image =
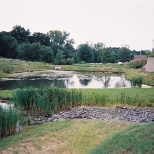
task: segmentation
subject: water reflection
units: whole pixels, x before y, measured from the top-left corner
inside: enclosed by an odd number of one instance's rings
[[[64,75],[56,77],[51,74],[51,75],[48,74],[47,76],[43,75],[36,78],[27,78],[19,80],[10,80],[0,81],[0,88],[1,90],[12,89],[30,87],[35,87],[33,88],[42,87],[51,87],[70,88],[113,88],[120,87],[131,88],[131,86],[130,82],[126,80],[124,76],[97,76],[89,75],[91,76],[73,74],[65,76]]]
[[[66,83],[65,81],[65,83],[66,88],[107,88],[124,87],[131,88],[131,85],[129,81],[125,80],[124,76],[105,76],[101,77],[93,76],[85,78],[85,76],[82,76],[74,74],[71,78],[69,78]]]

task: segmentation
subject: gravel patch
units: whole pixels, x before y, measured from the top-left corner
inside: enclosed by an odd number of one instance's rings
[[[66,120],[79,119],[84,119],[101,120],[110,121],[114,121],[118,122],[119,121],[123,121],[137,123],[149,123],[154,122],[154,110],[149,109],[137,108],[118,107],[114,108],[95,107],[79,107],[69,110],[63,111],[58,114],[55,114],[49,117],[43,118],[42,116],[36,117],[36,115],[31,123],[32,125],[35,124],[40,124],[46,122],[50,122]]]

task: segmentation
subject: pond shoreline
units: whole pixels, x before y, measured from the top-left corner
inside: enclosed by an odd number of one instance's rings
[[[83,88],[132,88],[130,81],[126,80],[125,75],[121,75],[111,74],[103,74],[101,73],[96,75],[89,73],[83,74],[78,72],[70,71],[53,70],[49,70],[47,71],[39,71],[22,73],[18,73],[14,74],[14,78],[2,78],[4,79],[0,81],[1,86],[1,90],[20,88],[32,87],[36,88],[40,86],[46,87],[51,86],[51,87],[70,88],[78,88],[76,89]],[[142,88],[152,88],[151,86],[145,85],[143,83]]]

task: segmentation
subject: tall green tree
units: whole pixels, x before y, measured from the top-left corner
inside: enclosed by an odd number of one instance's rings
[[[17,49],[18,43],[15,38],[10,35],[10,33],[6,32],[2,31],[4,32],[0,32],[0,56],[10,58],[16,58],[17,54]]]
[[[21,44],[18,48],[18,57],[21,59],[32,61],[39,61],[40,59],[40,50],[41,46],[40,43],[34,43],[32,44],[28,43],[25,43]]]
[[[106,48],[102,50],[100,55],[102,63],[114,63],[115,61],[114,53],[111,48]]]
[[[46,46],[50,46],[50,40],[49,36],[46,35],[46,34],[38,32],[37,32],[33,33],[33,35],[31,37],[30,43],[40,43],[42,45]]]
[[[51,47],[41,46],[40,57],[40,61],[41,61],[49,63],[53,63],[54,59],[54,55],[52,50]]]
[[[98,63],[102,62],[102,58],[101,55],[102,57],[102,52],[105,47],[105,44],[103,43],[98,42],[96,45],[95,43],[93,47],[92,47],[94,51],[94,63]]]
[[[130,51],[128,48],[124,47],[120,48],[119,47],[118,54],[119,59],[121,62],[125,62],[130,61],[131,58],[130,57],[131,52]]]
[[[62,51],[66,50],[70,50],[70,51],[74,49],[73,44],[74,44],[74,40],[73,39],[69,39],[69,33],[68,33],[65,31],[61,32],[63,31],[53,30],[52,30],[47,33],[47,34],[50,39],[51,46],[53,50],[55,56],[59,49],[60,50],[64,50]]]
[[[17,25],[15,26],[14,26],[11,32],[10,31],[11,36],[15,38],[19,44],[23,43],[27,40],[28,40],[30,36],[30,32],[28,28],[27,31],[25,28],[20,26],[21,25]]]
[[[65,64],[65,61],[63,57],[63,51],[62,50],[58,50],[58,52],[57,52],[54,60],[54,64],[59,65]]]
[[[84,61],[88,63],[92,63],[94,59],[94,53],[91,47],[87,44],[80,44],[77,49],[78,55],[77,53],[79,61]]]

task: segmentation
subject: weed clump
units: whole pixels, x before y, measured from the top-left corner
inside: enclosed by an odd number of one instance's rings
[[[139,58],[141,59],[137,59],[130,61],[132,62],[129,62],[128,66],[131,68],[136,68],[134,69],[142,68],[147,62],[147,58]]]
[[[133,87],[137,87],[141,88],[143,82],[143,78],[138,76],[139,77],[132,77],[130,81],[131,81],[131,86]]]
[[[18,132],[22,130],[21,129],[23,124],[23,118],[19,111],[15,110],[14,108],[4,109],[4,108],[0,106],[0,139],[4,137],[12,135],[16,133],[17,130]]]

